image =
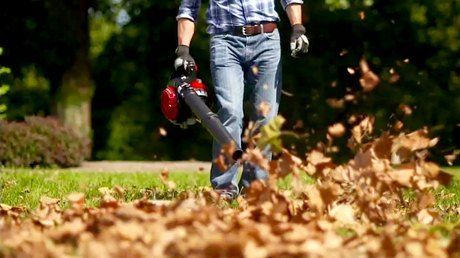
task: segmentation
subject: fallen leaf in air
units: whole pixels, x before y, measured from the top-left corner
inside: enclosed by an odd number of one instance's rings
[[[350,67],[349,68],[348,66],[347,71],[350,75],[354,75],[356,73],[355,69],[354,69]]]
[[[270,113],[271,111],[271,107],[269,103],[264,101],[259,104],[258,109],[259,112],[263,117],[267,117]]]
[[[164,137],[168,136],[167,135],[167,131],[162,127],[160,127],[159,130],[159,134]]]
[[[408,115],[407,116],[412,114],[412,110],[409,106],[404,104],[400,104],[399,107],[399,108],[403,113],[404,115]]]
[[[341,123],[337,123],[328,127],[328,133],[333,137],[337,137],[335,138],[341,137],[343,136],[345,132],[345,128],[343,124]]]
[[[363,57],[360,61],[361,77],[359,80],[360,84],[365,92],[372,91],[380,82],[380,80],[378,76],[370,70],[369,66],[367,62]]]

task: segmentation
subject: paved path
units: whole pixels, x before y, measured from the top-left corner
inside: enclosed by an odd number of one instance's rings
[[[180,171],[187,172],[196,172],[201,171],[206,172],[210,170],[211,164],[210,162],[192,161],[124,161],[86,161],[88,162],[83,162],[81,167],[68,169],[74,171],[99,172],[159,172],[165,168],[172,172]]]

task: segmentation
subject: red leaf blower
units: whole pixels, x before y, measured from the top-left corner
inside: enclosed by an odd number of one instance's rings
[[[201,121],[201,123],[218,142],[224,146],[237,146],[231,155],[234,161],[240,159],[243,153],[241,149],[238,149],[237,144],[230,134],[222,124],[216,114],[212,112],[206,104],[208,96],[207,89],[204,83],[196,77],[197,67],[193,66],[187,71],[180,69],[173,73],[167,87],[163,91],[161,97],[161,110],[165,117],[174,124],[186,129],[188,125],[194,125],[197,121]]]

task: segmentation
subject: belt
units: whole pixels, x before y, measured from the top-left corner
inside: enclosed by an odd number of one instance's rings
[[[232,27],[229,31],[229,33],[238,36],[250,36],[257,35],[263,33],[270,33],[274,31],[277,27],[277,23],[273,22],[266,22],[268,23],[263,23],[252,25],[238,26]]]

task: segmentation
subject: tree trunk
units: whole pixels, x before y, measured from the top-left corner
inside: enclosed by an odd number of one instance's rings
[[[56,111],[59,119],[66,125],[70,126],[83,136],[91,137],[91,102],[93,91],[91,76],[91,70],[89,56],[89,25],[88,16],[89,0],[73,0],[69,7],[73,25],[71,29],[77,43],[77,48],[73,64],[63,74],[61,84],[56,93]]]

